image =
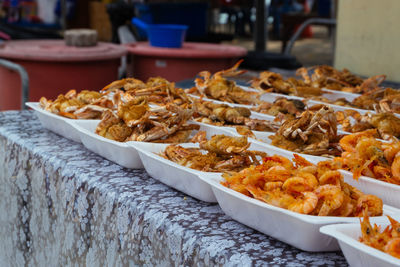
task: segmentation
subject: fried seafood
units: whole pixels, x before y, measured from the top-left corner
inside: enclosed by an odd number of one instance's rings
[[[396,221],[391,217],[387,215],[387,216],[391,224],[382,230],[381,227],[375,224],[372,226],[369,219],[369,216],[365,215],[361,221],[360,219],[361,232],[361,236],[359,239],[359,241],[365,244],[381,251],[387,253],[392,256],[400,259],[400,222]]]
[[[386,77],[385,75],[379,75],[371,77],[365,80],[353,74],[349,70],[345,69],[340,71],[332,67],[325,65],[317,66],[306,69],[307,68],[302,68],[298,69],[297,73],[303,76],[304,82],[308,84],[312,87],[321,88],[325,88],[334,90],[338,90],[355,93],[364,93],[374,89],[380,85],[384,81]],[[309,74],[310,70],[312,73],[310,78]]]
[[[237,70],[237,69],[242,61],[238,61],[232,68],[218,72],[213,75],[207,71],[200,72],[198,75],[202,78],[195,78],[195,84],[196,86],[188,90],[189,93],[194,93],[208,98],[227,102],[231,103],[244,104],[254,105],[259,103],[260,93],[256,92],[247,91],[236,85],[237,84],[233,81],[226,79],[226,77],[231,77],[239,75],[246,72]]]
[[[189,104],[191,102],[189,98],[186,94],[182,88],[176,88],[174,83],[170,82],[163,78],[159,77],[153,77],[148,79],[146,83],[137,79],[132,78],[128,78],[116,81],[113,82],[102,89],[103,92],[118,90],[123,90],[128,94],[135,97],[138,96],[147,96],[149,103],[162,104],[173,103],[177,105]]]
[[[303,158],[295,154],[293,162],[285,157],[275,155],[271,157],[265,157],[262,164],[257,166],[252,166],[237,173],[224,173],[222,178],[226,179],[221,184],[236,191],[275,206],[304,214],[323,216],[339,216],[343,217],[362,216],[363,212],[367,211],[370,216],[378,216],[382,214],[382,209],[383,205],[381,199],[375,196],[365,194],[343,181],[343,178],[339,171],[326,171],[326,166],[330,162],[321,162],[316,165],[314,165]]]
[[[340,111],[336,112],[336,115],[338,123],[342,124],[342,130],[353,133],[359,132],[370,129],[377,129],[377,135],[374,137],[386,140],[390,140],[393,136],[399,138],[400,136],[400,118],[396,117],[393,113],[389,112],[379,113],[375,114],[367,113],[365,115],[361,115],[356,111],[347,110],[345,111]],[[350,117],[354,118],[352,123]]]
[[[250,166],[260,164],[259,158],[267,156],[266,152],[256,151],[249,151],[248,149],[250,145],[247,140],[247,137],[233,137],[222,135],[215,135],[209,140],[205,140],[205,132],[199,132],[194,141],[199,142],[199,148],[187,148],[177,145],[169,145],[161,155],[165,158],[184,166],[194,169],[209,172],[238,171]]]
[[[259,77],[252,80],[251,86],[256,89],[258,89],[267,92],[272,92],[289,95],[293,95],[305,97],[312,96],[318,96],[322,94],[321,88],[317,87],[313,87],[308,84],[307,81],[297,80],[299,79],[291,78],[285,80],[280,74],[268,71],[265,71],[260,73]]]
[[[183,109],[173,104],[168,104],[164,106],[155,108],[150,108],[145,97],[136,97],[127,102],[119,102],[117,113],[106,111],[96,129],[96,133],[106,138],[121,142],[128,141],[160,142],[171,143],[179,143],[187,141],[192,130],[200,128],[198,125],[187,125],[186,121],[192,117],[193,110]]]
[[[400,113],[400,91],[395,89],[389,88],[380,88],[378,87],[354,99],[352,103],[357,107],[363,109],[367,109],[374,110],[378,112],[389,112]]]
[[[296,116],[303,112],[305,109],[305,105],[303,101],[295,99],[288,99],[283,97],[279,97],[272,103],[267,102],[263,101],[257,106],[253,108],[251,108],[251,110],[257,112],[274,116],[278,115],[280,113],[292,115]]]
[[[275,131],[278,127],[275,123],[265,120],[250,118],[251,112],[250,110],[244,107],[231,107],[227,105],[204,101],[195,101],[193,105],[195,112],[194,116],[196,121],[220,126],[235,126],[240,125],[245,126],[252,130],[263,131]]]
[[[271,136],[272,142],[271,144],[294,152],[316,155],[340,155],[340,152],[336,144],[339,140],[337,133],[337,124],[335,114],[333,110],[326,106],[322,106],[319,110],[315,111],[307,110],[297,117],[293,119],[286,119],[275,135]]]
[[[48,111],[58,115],[73,119],[100,119],[102,113],[108,110],[111,110],[116,108],[119,99],[117,95],[118,91],[111,94],[102,94],[98,92],[94,91],[90,91],[84,90],[79,93],[76,92],[76,90],[69,90],[65,95],[61,94],[54,101],[46,99],[45,97],[41,97],[39,103],[42,108]]]
[[[353,172],[353,177],[356,179],[362,175],[377,179],[382,181],[400,185],[400,140],[394,139],[389,143],[388,143],[375,139],[377,129],[373,129],[344,136],[340,141],[340,145],[344,151],[341,156],[334,159],[338,164],[339,167]]]

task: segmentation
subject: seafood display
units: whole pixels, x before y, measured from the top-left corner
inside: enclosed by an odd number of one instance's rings
[[[400,138],[400,119],[391,112],[376,113],[378,114],[367,113],[361,116],[357,111],[351,110],[344,111],[340,111],[336,112],[337,122],[342,125],[342,130],[353,133],[364,131],[370,129],[377,129],[377,133],[376,137],[385,140],[389,140],[393,137]]]
[[[353,100],[353,104],[358,108],[374,110],[384,112],[389,112],[400,113],[400,91],[395,89],[389,88],[382,88],[378,87],[374,89],[365,93]]]
[[[208,172],[239,171],[247,167],[260,164],[260,158],[268,155],[264,152],[258,151],[249,151],[248,149],[250,145],[246,137],[233,137],[222,135],[215,135],[209,141],[205,137],[205,132],[199,132],[192,140],[199,143],[199,148],[187,148],[177,145],[169,145],[161,155],[165,158],[184,166],[197,170]]]
[[[259,77],[253,79],[251,86],[256,89],[260,90],[264,92],[271,92],[283,94],[288,95],[292,95],[304,97],[314,96],[318,96],[322,94],[321,87],[313,87],[305,81],[300,80],[293,78],[289,78],[285,80],[280,74],[273,72],[265,71],[260,73]]]
[[[194,117],[196,121],[200,122],[214,125],[219,126],[247,126],[250,130],[263,131],[276,131],[279,126],[275,123],[270,121],[260,119],[250,118],[251,112],[248,108],[242,107],[232,107],[228,105],[215,103],[206,101],[194,101],[193,106],[195,112]]]
[[[239,75],[245,72],[242,70],[237,70],[237,69],[242,61],[238,61],[232,68],[218,72],[213,75],[207,71],[200,72],[198,75],[202,78],[195,78],[195,86],[187,91],[189,93],[195,94],[212,99],[232,103],[251,105],[259,104],[260,93],[256,92],[247,91],[240,87],[236,85],[234,81],[226,79],[227,77],[231,77]]]
[[[276,116],[280,113],[291,115],[295,116],[300,114],[305,110],[306,106],[304,102],[300,100],[294,99],[288,99],[283,97],[279,97],[272,103],[271,103],[265,101],[261,101],[259,105],[255,107],[251,108],[251,110],[257,112],[274,116]]]
[[[237,173],[224,173],[222,177],[226,180],[220,183],[231,189],[269,204],[275,206],[304,214],[323,216],[341,216],[345,217],[354,216],[362,216],[365,212],[370,216],[378,216],[382,215],[382,200],[374,195],[365,194],[355,188],[344,182],[341,174],[337,171],[328,170],[326,166],[327,162],[321,162],[317,165],[312,164],[298,155],[294,154],[294,163],[290,160],[284,157],[275,155],[270,157],[265,157],[262,164],[244,169]]]
[[[332,108],[323,105],[321,108],[315,111],[307,110],[300,115],[292,119],[285,120],[275,135],[270,136],[272,142],[271,144],[278,147],[295,152],[321,156],[323,155],[330,156],[340,155],[340,151],[337,144],[340,138],[340,137],[337,133],[337,125],[335,113]]]
[[[79,93],[76,92],[76,90],[71,90],[64,94],[60,94],[55,101],[46,99],[45,97],[41,97],[39,103],[41,108],[55,114],[72,119],[99,119],[104,111],[115,109],[119,98],[114,95],[116,94],[102,94],[98,92],[94,91],[90,91],[84,90]]]
[[[170,82],[163,78],[159,77],[154,77],[148,79],[146,83],[140,80],[132,78],[128,78],[120,80],[115,81],[105,87],[100,91],[104,92],[108,92],[118,90],[123,90],[128,94],[132,96],[147,96],[149,103],[162,104],[173,103],[177,105],[189,104],[191,101],[184,91],[184,90],[180,88],[176,88],[174,83]]]
[[[388,254],[392,256],[400,259],[400,233],[399,231],[400,227],[400,223],[391,217],[387,215],[387,216],[391,224],[383,229],[379,226],[375,224],[371,225],[369,218],[366,214],[360,223],[361,229],[361,236],[359,239],[359,241],[365,244]]]
[[[375,138],[377,130],[373,129],[344,136],[340,141],[340,145],[343,150],[341,156],[334,159],[337,163],[340,163],[340,168],[342,168],[351,171],[356,179],[362,175],[363,175],[390,183],[400,185],[400,140],[394,139],[389,143],[378,140]]]
[[[129,141],[157,142],[172,143],[178,143],[187,141],[193,129],[198,129],[199,125],[187,124],[185,123],[192,117],[193,111],[188,109],[184,109],[171,103],[161,107],[150,108],[145,97],[135,97],[126,102],[121,101],[118,106],[117,113],[110,111],[104,112],[102,119],[96,129],[96,133],[106,138],[120,142]]]

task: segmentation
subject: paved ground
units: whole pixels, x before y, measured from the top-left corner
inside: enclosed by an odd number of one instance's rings
[[[299,62],[300,62],[305,66],[321,65],[322,64],[333,65],[333,58],[334,56],[332,43],[330,38],[328,32],[327,28],[322,26],[312,26],[313,36],[312,38],[300,39],[296,42],[292,51],[292,55],[296,56]],[[234,40],[231,42],[223,42],[227,44],[232,44],[242,46],[249,50],[254,49],[254,43],[252,39],[248,38],[239,38]],[[268,51],[272,52],[276,52],[280,53],[281,49],[281,41],[277,40],[269,40],[267,46]]]

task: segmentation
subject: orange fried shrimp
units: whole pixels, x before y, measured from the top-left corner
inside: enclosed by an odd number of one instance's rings
[[[326,216],[330,215],[333,211],[339,208],[342,204],[344,199],[344,195],[343,191],[341,191],[340,187],[334,185],[326,184],[327,185],[322,185],[318,187],[315,191],[319,199],[323,201],[323,203],[320,210],[318,214],[318,216]]]
[[[327,171],[320,177],[319,178],[319,183],[322,185],[326,184],[330,184],[334,185],[339,186],[342,184],[343,180],[343,178],[340,172],[338,171]]]
[[[356,150],[355,148],[357,144],[359,139],[363,137],[372,137],[376,135],[377,130],[375,129],[370,129],[372,130],[368,130],[361,132],[352,134],[344,136],[339,142],[340,146],[344,149],[343,150],[351,152],[355,152]]]
[[[383,205],[383,203],[381,199],[373,195],[366,194],[357,199],[356,216],[360,216],[364,214],[366,211],[368,216],[378,216],[382,215]]]
[[[289,205],[288,209],[292,211],[304,214],[308,214],[312,212],[316,207],[318,203],[318,198],[316,194],[312,192],[304,192],[303,191],[301,200],[297,199],[296,200],[293,204]]]
[[[309,185],[304,178],[300,177],[296,176],[298,177],[293,177],[288,179],[283,183],[282,188],[283,189],[288,192],[295,193],[301,193],[307,191],[309,191],[313,189],[312,186]]]
[[[269,191],[271,191],[278,188],[281,188],[283,184],[284,183],[280,181],[276,181],[274,182],[266,182],[264,186],[264,190]]]
[[[388,242],[385,246],[383,251],[397,258],[400,258],[400,238],[394,238]]]

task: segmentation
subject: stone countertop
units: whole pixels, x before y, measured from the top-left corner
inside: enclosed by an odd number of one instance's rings
[[[45,266],[76,265],[102,266],[129,265],[168,266],[175,265],[192,266],[226,265],[255,266],[347,266],[346,262],[341,252],[331,253],[310,253],[301,251],[236,222],[224,214],[217,204],[210,204],[196,200],[164,185],[148,176],[144,169],[132,170],[121,167],[85,149],[83,145],[66,139],[43,128],[32,111],[9,111],[0,113],[0,210],[0,261],[9,266]]]

